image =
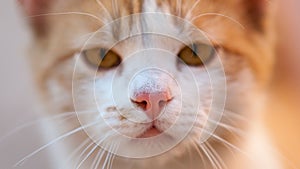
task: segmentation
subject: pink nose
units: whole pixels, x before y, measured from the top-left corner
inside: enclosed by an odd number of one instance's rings
[[[153,120],[157,118],[160,114],[162,110],[171,99],[172,99],[169,93],[167,92],[159,92],[157,93],[141,93],[136,95],[135,99],[132,99],[132,103],[133,102],[139,107],[143,109],[147,115],[147,116]]]

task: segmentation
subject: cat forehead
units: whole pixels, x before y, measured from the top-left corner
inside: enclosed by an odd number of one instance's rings
[[[125,36],[131,36],[137,34],[153,32],[160,34],[172,33],[176,36],[181,33],[180,30],[186,23],[191,23],[197,27],[205,31],[210,31],[209,33],[214,36],[218,36],[216,33],[222,34],[225,30],[231,30],[235,29],[235,32],[240,31],[241,26],[248,20],[243,18],[242,13],[243,10],[235,10],[238,9],[244,9],[245,4],[241,3],[236,3],[238,0],[229,0],[225,3],[218,0],[213,1],[207,0],[172,0],[165,1],[161,0],[117,0],[111,0],[81,1],[77,0],[71,1],[65,1],[57,0],[57,3],[49,10],[66,14],[66,15],[59,17],[50,17],[47,21],[47,31],[51,34],[57,34],[58,31],[62,32],[62,28],[68,26],[73,33],[73,37],[80,33],[98,31],[110,34],[111,39],[116,40],[120,40]],[[75,11],[70,13],[64,11]],[[107,37],[110,35],[104,35]]]
[[[127,40],[127,43],[133,42],[136,43],[137,41],[149,47],[153,47],[154,43],[163,42],[161,41],[168,42],[163,45],[166,46],[171,46],[179,43],[190,44],[196,41],[209,43],[205,34],[198,28],[190,22],[187,15],[185,19],[179,16],[182,10],[183,9],[177,9],[176,13],[174,14],[173,8],[182,8],[183,5],[175,7],[167,3],[162,4],[162,2],[156,1],[142,1],[139,3],[130,3],[125,6],[123,6],[118,3],[112,10],[106,9],[106,15],[103,15],[102,20],[105,23],[93,33],[92,38],[89,36],[80,40],[84,42],[88,40],[91,45],[99,46],[99,45],[108,47],[113,46],[122,41]],[[130,10],[135,10],[141,12],[122,16],[123,10],[131,13],[135,12]],[[137,9],[131,5],[137,5],[141,9]],[[117,15],[120,17],[113,19],[113,15]],[[119,7],[122,9],[115,9]]]
[[[141,43],[143,45],[165,42],[164,46],[171,45],[167,43],[190,43],[193,41],[205,41],[205,35],[197,28],[191,24],[177,17],[172,16],[161,13],[142,13],[121,18],[101,27],[87,36],[82,38],[81,40],[75,39],[75,41],[81,42],[85,42],[89,41],[87,45],[113,46],[125,40],[127,44],[132,42],[138,45],[137,43]],[[198,36],[192,37],[193,34]],[[92,37],[90,36],[92,33]]]
[[[261,23],[260,20],[263,15],[260,9],[262,5],[257,5],[257,1],[249,2],[245,0],[228,0],[225,2],[221,0],[213,0],[215,1],[207,0],[99,0],[91,1],[69,0],[65,1],[59,0],[55,0],[47,5],[47,7],[43,7],[44,10],[37,13],[37,15],[47,13],[59,13],[65,15],[58,18],[57,15],[44,15],[41,17],[34,17],[37,21],[39,29],[45,29],[44,32],[50,32],[51,28],[58,24],[65,25],[80,25],[79,30],[82,24],[91,29],[96,29],[100,26],[106,25],[113,21],[135,14],[148,13],[162,13],[182,18],[195,24],[200,27],[208,22],[217,23],[221,21],[212,21],[215,20],[230,20],[235,20],[244,24],[250,24],[252,19],[257,24]],[[157,20],[151,24],[160,23],[159,27],[164,26],[169,23],[163,20]],[[133,25],[135,21],[131,21],[129,25]],[[75,19],[77,23],[70,23]],[[55,23],[55,25],[50,25],[51,23]],[[118,27],[123,29],[127,27]],[[221,24],[229,24],[224,22]],[[151,25],[147,25],[148,29]]]

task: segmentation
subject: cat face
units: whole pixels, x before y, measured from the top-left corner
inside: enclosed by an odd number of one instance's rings
[[[116,26],[128,23],[129,19],[135,24],[142,20],[141,25],[153,25],[140,28],[142,32],[123,29],[118,32],[126,36],[118,42],[112,42],[110,48],[96,47],[84,49],[73,61],[77,63],[74,74],[73,83],[75,106],[79,112],[93,111],[88,115],[79,113],[79,118],[84,126],[95,120],[101,121],[99,125],[87,129],[88,135],[98,135],[95,133],[108,133],[113,132],[111,139],[120,141],[121,147],[132,147],[133,150],[138,149],[143,154],[138,154],[133,157],[150,156],[168,150],[174,146],[188,135],[193,135],[194,139],[200,139],[201,128],[207,120],[213,96],[212,89],[218,89],[220,98],[225,97],[225,80],[222,67],[217,55],[216,49],[206,40],[204,35],[193,26],[178,19],[164,14],[144,14],[122,19],[104,27],[100,34],[95,39],[91,38],[90,43],[94,45],[98,43],[109,43],[108,39],[104,40],[100,37],[112,37],[111,33],[107,33]],[[145,145],[154,144],[160,142],[159,146],[153,146],[145,151]],[[133,151],[119,149],[128,156],[132,155]],[[163,27],[158,27],[157,19],[162,23],[170,23]],[[184,33],[180,33],[181,29],[188,29]],[[113,62],[107,64],[109,56]],[[93,58],[99,58],[103,57],[102,61]],[[178,26],[185,24],[185,28]],[[198,35],[193,39],[191,35]],[[164,31],[169,29],[169,33]],[[91,64],[95,66],[91,69]]]
[[[257,93],[266,81],[272,61],[272,46],[271,31],[268,33],[268,23],[264,22],[265,7],[260,2],[228,1],[125,1],[88,1],[58,1],[44,9],[49,14],[32,18],[37,37],[33,53],[31,58],[35,64],[36,76],[50,113],[76,112],[80,124],[88,136],[97,144],[105,149],[109,150],[112,144],[117,144],[118,148],[114,152],[122,156],[140,158],[157,155],[167,151],[182,142],[188,144],[205,142],[215,132],[225,133],[218,129],[225,122],[233,126],[244,126],[238,117],[250,117],[255,114],[253,97],[257,97]],[[253,9],[259,9],[254,14]]]

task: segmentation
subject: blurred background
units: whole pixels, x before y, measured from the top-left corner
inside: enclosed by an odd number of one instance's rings
[[[280,0],[277,13],[278,39],[277,61],[274,70],[274,75],[270,90],[271,98],[270,102],[268,106],[269,111],[266,115],[266,120],[273,137],[277,144],[277,145],[289,166],[288,168],[300,168],[300,9],[300,0]]]
[[[37,146],[46,143],[41,139],[41,135],[37,123],[16,132],[15,134],[7,135],[16,128],[40,118],[35,114],[36,112],[35,96],[34,86],[29,67],[29,64],[26,59],[26,49],[29,45],[30,35],[25,25],[25,21],[21,16],[21,14],[17,6],[16,1],[13,0],[1,1],[0,10],[0,47],[1,51],[0,58],[0,75],[1,79],[0,96],[0,169],[12,169],[14,164],[33,150],[37,149]],[[27,169],[48,169],[46,153],[42,153],[41,157],[33,157],[33,160],[29,160],[25,165],[18,168]]]
[[[42,145],[39,128],[34,125],[4,138],[3,137],[15,128],[38,118],[35,107],[34,86],[26,58],[26,48],[29,42],[29,33],[18,9],[15,1],[2,1],[0,8],[0,46],[1,50],[0,63],[0,75],[1,79],[0,96],[0,168],[7,169],[13,168],[13,164],[22,158],[27,153],[37,148],[37,145]],[[277,26],[279,30],[278,59],[274,68],[275,73],[270,88],[271,99],[268,106],[268,112],[266,115],[266,123],[275,142],[286,162],[287,168],[300,168],[300,9],[300,0],[280,0],[277,15]],[[37,157],[33,157],[33,159],[26,162],[26,166],[19,167],[23,169],[48,168],[46,159],[47,153],[42,153]],[[12,152],[18,152],[17,154]]]

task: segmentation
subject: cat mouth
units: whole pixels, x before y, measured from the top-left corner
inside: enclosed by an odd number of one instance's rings
[[[146,130],[140,135],[136,138],[147,138],[154,137],[161,134],[162,132],[158,129],[156,129],[158,128],[154,126],[156,125],[152,125],[151,127]]]

